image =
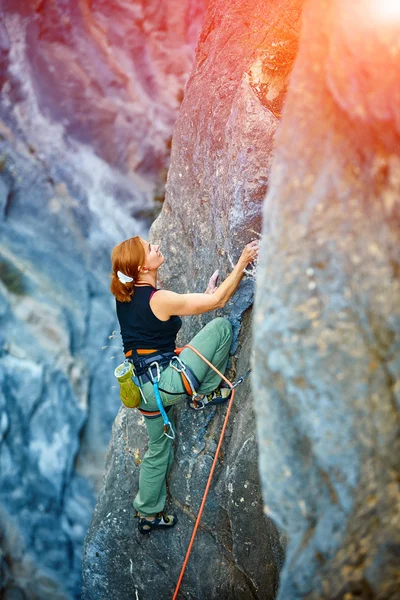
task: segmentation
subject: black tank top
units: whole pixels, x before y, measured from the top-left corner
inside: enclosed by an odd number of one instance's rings
[[[121,302],[116,299],[116,308],[125,353],[130,350],[135,349],[156,349],[162,351],[174,352],[176,346],[175,342],[177,334],[183,322],[179,316],[172,316],[166,321],[162,321],[157,318],[152,311],[150,305],[150,300],[153,293],[157,291],[155,287],[150,286],[135,286],[134,294],[130,302]]]

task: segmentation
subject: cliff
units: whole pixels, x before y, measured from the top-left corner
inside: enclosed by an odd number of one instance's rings
[[[219,267],[221,278],[225,277],[244,246],[260,232],[262,203],[268,185],[274,140],[291,66],[296,55],[300,22],[300,4],[288,1],[262,2],[253,0],[247,2],[213,3],[209,6],[197,49],[195,63],[174,130],[170,167],[163,210],[151,229],[151,239],[161,245],[166,261],[160,270],[160,284],[176,291],[204,291],[212,272]],[[140,460],[146,449],[145,424],[136,412],[122,408],[114,425],[104,481],[85,544],[83,567],[83,599],[89,600],[116,595],[122,600],[134,597],[161,600],[172,597],[208,476],[226,409],[210,409],[196,414],[184,405],[177,410],[178,439],[175,461],[169,477],[170,509],[177,514],[179,523],[171,533],[145,537],[138,533],[131,504],[137,489]],[[182,598],[275,598],[285,542],[272,522],[264,516],[258,469],[258,448],[250,382],[246,380],[238,391],[221,458],[181,589]],[[201,326],[217,314],[223,314],[233,322],[235,334],[232,367],[239,375],[248,368],[251,354],[251,309],[255,280],[250,271],[232,301],[221,312],[185,319],[178,343],[188,342]]]
[[[0,597],[50,599],[80,597],[82,545],[95,501],[95,491],[104,468],[104,456],[120,401],[114,386],[113,370],[121,355],[114,305],[109,289],[110,251],[115,243],[134,234],[147,235],[148,223],[158,214],[170,152],[169,141],[193,55],[204,8],[201,2],[93,2],[18,2],[3,0],[0,4],[1,15],[0,30],[0,302]]]
[[[224,4],[216,0],[209,5],[192,72],[173,135],[171,164],[164,208],[151,230],[152,239],[161,244],[167,260],[161,274],[162,284],[177,291],[204,290],[208,278],[217,266],[224,277],[244,243],[261,232],[261,253],[258,267],[254,315],[250,310],[254,289],[254,272],[244,281],[234,299],[224,310],[236,329],[233,366],[240,375],[252,360],[252,386],[244,384],[238,394],[215,479],[179,595],[186,598],[370,599],[393,600],[398,599],[399,509],[399,164],[399,9],[389,3],[308,0],[303,12],[300,3],[250,1]],[[130,502],[137,488],[139,462],[146,445],[144,424],[134,412],[121,409],[113,430],[104,483],[86,540],[84,559],[84,600],[106,597],[167,599],[172,598],[220,431],[223,409],[193,414],[183,405],[178,412],[178,438],[175,463],[169,478],[169,506],[180,518],[174,531],[142,537],[136,531]],[[186,342],[213,314],[186,320],[180,343]]]
[[[253,386],[259,392],[255,406],[259,434],[260,464],[266,512],[290,538],[278,599],[355,598],[393,600],[399,598],[398,563],[400,544],[399,493],[400,261],[400,139],[398,95],[400,88],[399,49],[400,10],[391,3],[353,3],[309,1],[304,14],[300,48],[291,79],[276,147],[268,194],[264,203],[262,244],[254,321],[255,353]]]

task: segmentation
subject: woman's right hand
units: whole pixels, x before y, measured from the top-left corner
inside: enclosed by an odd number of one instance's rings
[[[244,249],[238,262],[241,263],[245,268],[250,263],[256,259],[257,259],[259,250],[259,240],[254,240],[246,245]]]
[[[236,266],[222,283],[216,288],[217,271],[211,278],[206,293],[185,293],[181,294],[166,290],[160,290],[152,296],[150,303],[151,308],[155,315],[162,321],[166,321],[173,315],[185,316],[202,314],[209,311],[223,308],[233,295],[240,283],[247,265],[258,258],[259,242],[255,240],[246,245]]]

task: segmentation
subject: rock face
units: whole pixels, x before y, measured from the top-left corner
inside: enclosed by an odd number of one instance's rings
[[[312,0],[306,8],[298,58],[291,79],[275,152],[268,195],[264,207],[263,241],[258,275],[254,328],[256,357],[253,384],[260,398],[255,404],[260,445],[260,467],[266,511],[290,539],[278,597],[282,600],[355,598],[389,600],[399,599],[400,506],[399,483],[400,281],[400,138],[398,97],[400,88],[400,15],[394,4]]]
[[[168,164],[168,144],[203,12],[203,2],[156,3],[146,2],[16,2],[0,1],[1,19],[0,30],[0,378],[0,597],[48,600],[80,597],[82,544],[95,500],[93,482],[97,483],[113,421],[120,405],[112,371],[122,357],[113,300],[109,292],[110,249],[120,240],[138,234],[147,235],[148,219],[159,211],[154,200]],[[183,16],[191,21],[189,25],[180,23]]]
[[[268,184],[273,143],[291,66],[296,54],[301,4],[287,1],[235,1],[226,4],[216,1],[209,6],[196,55],[196,63],[185,91],[185,96],[174,132],[166,198],[162,213],[151,229],[151,238],[161,244],[166,261],[161,270],[162,285],[176,291],[204,291],[214,270],[219,267],[221,278],[225,277],[246,243],[256,238],[261,226],[261,206]],[[139,463],[146,449],[145,424],[134,412],[122,408],[114,426],[104,482],[86,540],[83,564],[83,600],[93,600],[116,596],[120,599],[163,600],[173,595],[215,451],[225,410],[210,409],[196,414],[183,406],[176,410],[178,437],[175,462],[169,477],[169,508],[177,513],[179,522],[173,532],[145,537],[138,533],[132,513],[131,501],[137,490]],[[181,589],[184,598],[271,599],[276,595],[284,542],[272,522],[264,517],[258,470],[258,452],[250,384],[248,380],[238,390],[220,461]],[[222,312],[233,323],[235,332],[233,368],[240,374],[248,368],[251,352],[251,306],[254,288],[254,274],[250,272],[239,292]],[[178,342],[184,344],[215,314],[185,319]]]
[[[96,443],[86,432],[86,455],[94,455],[95,442],[100,451],[107,442],[106,425],[112,423],[119,401],[113,394],[103,410],[103,426],[98,421],[99,414],[97,388],[100,380],[106,390],[111,388],[112,371],[92,380],[94,375],[113,354],[111,348],[101,352],[115,326],[112,301],[107,294],[107,265],[104,254],[103,265],[98,261],[96,274],[92,275],[92,264],[111,241],[97,228],[97,247],[91,251],[89,238],[94,233],[86,195],[82,194],[79,202],[68,194],[66,186],[55,183],[36,158],[7,131],[7,138],[0,143],[0,151],[3,161],[2,180],[5,202],[1,222],[0,268],[1,272],[0,299],[1,344],[0,359],[0,490],[3,553],[7,556],[7,571],[0,588],[4,594],[19,589],[20,597],[48,599],[78,596],[80,587],[80,564],[83,538],[94,501],[92,485],[73,469],[80,449],[85,424],[96,436]]]
[[[165,170],[168,163],[170,138],[188,72],[192,64],[193,54],[204,12],[204,0],[188,0],[179,3],[154,0],[137,0],[128,3],[121,0],[88,0],[56,2],[32,0],[19,4],[11,0],[2,0],[1,4],[7,15],[7,20],[22,25],[20,42],[25,48],[36,99],[43,112],[49,120],[62,123],[66,134],[93,147],[96,153],[108,163],[153,179],[156,184],[164,183]]]

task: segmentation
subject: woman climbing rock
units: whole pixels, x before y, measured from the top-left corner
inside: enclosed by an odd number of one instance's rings
[[[226,402],[230,396],[230,388],[220,387],[221,379],[205,362],[190,349],[186,348],[177,356],[175,340],[182,323],[180,316],[197,315],[223,307],[233,295],[239,284],[246,268],[258,255],[258,242],[254,241],[246,245],[235,267],[226,279],[217,287],[217,271],[211,278],[205,293],[192,293],[182,294],[157,288],[157,269],[165,262],[159,245],[151,244],[137,236],[120,243],[113,249],[112,258],[111,291],[116,299],[116,307],[125,355],[134,365],[143,398],[138,408],[145,418],[149,439],[149,445],[140,467],[139,490],[133,502],[139,519],[138,528],[141,533],[149,533],[152,529],[173,527],[178,519],[173,515],[167,515],[163,512],[166,499],[166,478],[173,459],[173,440],[174,436],[173,405],[196,392],[198,398],[205,407]],[[189,343],[224,374],[227,365],[232,338],[232,326],[226,318],[217,318],[209,322]]]

